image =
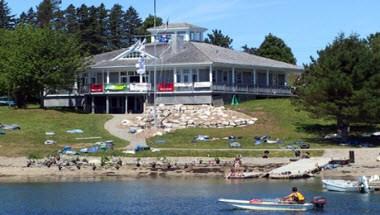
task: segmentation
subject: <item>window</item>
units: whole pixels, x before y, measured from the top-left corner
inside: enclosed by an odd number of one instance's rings
[[[103,74],[102,72],[97,72],[97,78],[96,76],[97,82],[98,84],[102,84],[103,82],[102,83],[103,80],[103,76],[102,78]]]
[[[90,83],[92,84],[96,83],[96,73],[92,72],[90,74]]]
[[[84,73],[81,79],[82,85],[87,85],[88,83],[88,74],[86,73]]]
[[[201,82],[209,82],[210,75],[209,73],[209,69],[199,69],[198,72],[199,70],[199,74],[198,81]],[[214,74],[212,75],[214,76]],[[212,78],[214,79],[214,77]]]
[[[218,82],[216,80],[216,71],[212,71],[212,82],[214,83]]]
[[[198,71],[197,70],[193,70],[192,77],[192,82],[198,82]]]
[[[181,72],[177,72],[176,77],[176,81],[177,83],[181,83]]]
[[[223,71],[223,81],[224,83],[228,83],[228,72],[227,71]]]
[[[127,83],[128,81],[128,79],[127,72],[121,72],[120,75],[120,82],[123,83]]]
[[[117,72],[110,72],[109,75],[109,79],[110,83],[119,83],[119,73]]]
[[[241,84],[242,82],[242,72],[236,72],[236,82],[237,84]]]
[[[183,81],[184,83],[188,83],[190,81],[189,78],[189,71],[184,71],[183,74]]]
[[[286,86],[285,74],[279,74],[278,77],[278,85],[281,86]]]

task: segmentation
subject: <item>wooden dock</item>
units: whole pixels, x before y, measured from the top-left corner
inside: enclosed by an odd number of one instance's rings
[[[313,172],[314,173],[320,170],[320,168],[328,164],[331,160],[331,158],[319,157],[317,158],[301,159],[278,168],[274,169],[273,170],[269,172],[269,178],[279,179],[290,178],[300,178],[313,176]]]

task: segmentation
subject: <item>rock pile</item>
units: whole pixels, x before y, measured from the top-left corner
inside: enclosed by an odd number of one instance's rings
[[[224,107],[215,107],[208,105],[161,105],[157,107],[157,119],[160,126],[165,129],[171,129],[192,128],[196,127],[205,128],[221,128],[242,127],[255,124],[257,119],[235,111],[225,109]],[[150,106],[146,108],[144,116],[138,117],[132,126],[144,128],[154,126],[154,108]]]

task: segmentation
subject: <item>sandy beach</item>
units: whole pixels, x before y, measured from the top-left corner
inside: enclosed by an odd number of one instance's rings
[[[56,166],[47,167],[41,164],[43,160],[39,161],[27,168],[28,159],[25,157],[0,157],[0,181],[5,182],[28,182],[55,179],[60,181],[71,180],[90,180],[96,177],[133,177],[156,176],[208,176],[213,177],[215,176],[222,177],[232,165],[234,158],[221,158],[220,164],[216,164],[214,158],[210,158],[176,157],[166,158],[165,162],[157,158],[143,158],[139,159],[133,158],[120,158],[123,164],[117,169],[115,166],[109,165],[102,167],[99,164],[95,170],[89,165],[84,165],[79,169],[74,166],[63,166],[61,170]],[[332,169],[321,171],[320,176],[323,178],[344,178],[355,177],[364,175],[368,176],[380,174],[380,162],[376,162],[376,158],[380,152],[380,149],[327,149],[323,157],[328,157],[336,159],[348,159],[349,150],[355,150],[355,163]],[[270,159],[242,157],[242,164],[250,171],[260,171],[264,172],[280,166],[289,163],[289,158],[268,158]],[[100,158],[94,157],[78,157],[80,159],[94,160],[100,162]],[[173,168],[166,170],[163,166],[164,163],[170,163]],[[156,163],[159,167],[152,169],[151,163]],[[63,159],[71,159],[76,157],[63,157]],[[189,169],[190,167],[185,168],[185,165],[192,166],[193,170]],[[141,165],[137,167],[137,160]]]

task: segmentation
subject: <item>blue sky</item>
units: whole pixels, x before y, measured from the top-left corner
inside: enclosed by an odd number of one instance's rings
[[[239,50],[245,44],[256,47],[260,45],[266,35],[270,32],[280,37],[291,47],[299,65],[310,62],[310,56],[316,56],[316,51],[322,49],[340,32],[349,34],[354,32],[364,36],[380,30],[380,1],[376,0],[157,0],[157,15],[170,22],[187,22],[211,29],[220,29],[226,34],[233,38],[233,48]],[[125,7],[134,6],[142,17],[146,17],[149,13],[153,13],[153,0],[63,0],[62,8],[64,8],[71,3],[77,6],[83,3],[90,5],[98,5],[103,1],[109,9],[113,4],[118,3]],[[35,7],[41,0],[7,0],[12,12],[18,14],[31,7]]]

